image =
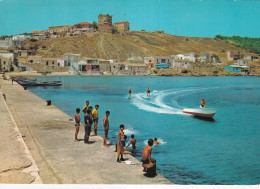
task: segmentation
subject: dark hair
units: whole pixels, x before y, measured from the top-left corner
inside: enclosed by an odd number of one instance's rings
[[[134,138],[134,135],[132,133],[131,138]]]
[[[80,112],[80,108],[76,108],[76,112],[79,113]]]
[[[120,126],[120,129],[125,127],[124,126],[122,123]]]
[[[108,112],[107,110],[106,113],[107,115],[109,113],[110,114],[109,110]]]
[[[155,136],[154,141],[157,141],[157,138]]]
[[[149,139],[148,141],[148,145],[151,146],[153,146],[153,139]]]
[[[89,100],[87,100],[86,103],[88,102],[89,104]]]
[[[92,105],[91,107],[90,105],[88,109],[93,109]]]
[[[95,105],[95,107],[99,107],[99,105]]]
[[[89,108],[87,111],[87,114],[90,114],[91,112],[91,110]]]

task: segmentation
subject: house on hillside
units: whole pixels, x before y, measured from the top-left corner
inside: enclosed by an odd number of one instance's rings
[[[12,36],[12,40],[16,41],[19,40],[25,40],[30,37],[30,35],[26,35],[23,34],[19,35],[14,35]]]
[[[228,51],[227,54],[228,60],[237,60],[241,58],[242,57],[242,53],[241,55],[240,51],[236,50],[230,50],[232,51]]]
[[[14,70],[13,66],[14,62],[14,53],[10,52],[6,52],[0,51],[0,72],[7,72],[12,71]]]
[[[78,72],[78,63],[81,57],[81,55],[79,54],[66,53],[65,55],[64,53],[64,67],[70,67],[70,71],[74,72]]]
[[[173,64],[172,62],[171,68],[181,68],[179,69],[184,68],[189,68],[193,66],[194,62],[192,61],[185,60],[181,60],[177,59],[178,60],[173,60]]]
[[[65,33],[69,32],[73,30],[73,26],[67,25],[62,25],[60,26],[52,26],[48,27],[47,33],[48,32],[50,34],[60,33],[65,32]]]
[[[57,66],[60,67],[64,67],[64,59],[60,58],[58,58],[57,61]]]
[[[34,55],[36,56],[28,56],[27,59],[27,63],[32,64],[41,64],[42,62],[42,56],[38,56]]]
[[[154,56],[150,57],[144,57],[144,62],[148,67],[153,68],[154,66],[159,69],[162,68],[168,68],[172,65],[173,59],[172,57],[163,57],[157,56]]]
[[[204,63],[208,63],[210,58],[210,57],[209,53],[205,52],[200,52],[199,62]]]
[[[238,72],[242,73],[240,72],[246,73],[250,72],[249,71],[247,66],[232,65],[228,65],[224,67],[224,70],[232,72],[237,72],[240,73]]]
[[[217,55],[213,54],[211,54],[210,57],[210,63],[220,63],[219,57]]]
[[[99,61],[100,68],[100,72],[103,72],[101,73],[106,72],[111,72],[111,70],[110,61],[108,60],[102,59],[98,59]]]
[[[82,73],[93,74],[100,74],[104,72],[110,72],[110,62],[109,60],[94,58],[88,58],[84,57],[80,59],[78,63],[78,71]]]
[[[183,54],[171,55],[171,57],[175,60],[183,60],[195,62],[196,58],[195,57],[195,53],[194,52],[190,52],[190,53]]]
[[[253,61],[259,61],[259,55],[258,54],[250,53],[246,53],[242,55],[242,56],[244,60]]]
[[[148,70],[148,66],[144,64],[134,63],[122,62],[119,62],[115,63],[111,63],[111,72],[115,74],[118,74],[123,73],[121,74],[127,73],[131,73],[137,75],[142,74]]]
[[[78,54],[67,53],[65,54],[64,55],[64,66],[71,66],[73,62],[74,63],[78,63],[79,60],[81,56],[82,55]]]
[[[117,30],[117,31],[121,32],[122,31],[129,31],[130,29],[130,25],[128,21],[122,21],[120,22],[115,22],[114,25]]]
[[[75,24],[73,26],[73,35],[77,35],[85,33],[89,33],[94,32],[94,28],[93,24],[92,24],[88,22],[83,22]]]
[[[243,59],[239,59],[238,61],[237,59],[237,65],[242,66],[249,66],[250,64],[250,60]]]
[[[84,57],[80,59],[78,63],[78,71],[82,73],[95,74],[99,74],[100,72],[100,66],[98,60],[94,58],[95,59],[91,58],[86,58]]]
[[[42,58],[42,64],[46,66],[50,66],[54,67],[58,66],[58,58]]]

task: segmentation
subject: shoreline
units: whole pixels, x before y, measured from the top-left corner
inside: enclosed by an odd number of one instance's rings
[[[100,136],[91,136],[90,140],[95,142],[92,144],[86,144],[82,141],[78,142],[74,142],[74,122],[70,121],[72,117],[53,105],[47,106],[44,100],[35,94],[27,90],[15,82],[11,85],[11,81],[4,80],[0,78],[1,87],[1,91],[6,94],[7,98],[6,103],[21,134],[23,140],[31,153],[32,157],[39,169],[40,178],[44,184],[175,184],[158,173],[155,178],[149,178],[143,175],[141,162],[131,155],[125,154],[124,157],[133,162],[136,165],[128,165],[124,163],[116,163],[116,154],[113,147],[107,148],[103,147],[103,138]],[[82,139],[84,135],[82,125],[79,134],[79,138]]]
[[[181,73],[174,73],[166,74],[162,73],[158,75],[159,74],[139,74],[135,75],[131,74],[92,74],[94,75],[86,74],[78,74],[66,72],[54,72],[44,75],[40,73],[34,72],[7,72],[3,75],[7,75],[17,77],[44,76],[137,76],[135,77],[142,76],[156,76],[175,77],[220,77],[227,76],[225,77],[232,76],[239,76],[256,77],[260,77],[260,74],[252,74],[248,75],[241,73],[234,73],[216,74],[218,75],[212,74],[200,74],[202,75],[190,73],[185,74]]]

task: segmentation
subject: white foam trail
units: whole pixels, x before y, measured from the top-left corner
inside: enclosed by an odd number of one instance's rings
[[[139,133],[139,131],[138,130],[134,130],[134,128],[128,125],[125,125],[124,134],[128,136],[129,138],[133,133],[135,135]],[[118,135],[118,133],[115,133],[115,135]]]
[[[175,95],[176,97],[185,92],[200,90],[213,89],[217,88],[219,87],[203,88],[196,88],[192,87],[192,88],[176,90],[177,89],[172,89],[159,91],[157,90],[153,90],[152,95],[149,97],[146,96],[146,93],[140,93],[134,94],[131,103],[137,107],[139,109],[151,112],[163,114],[183,114],[182,112],[182,108],[179,104],[178,106],[177,100],[175,100],[171,103],[175,106],[173,107],[172,107],[168,105],[163,102],[164,98],[171,95]]]
[[[156,140],[160,143],[158,144],[167,144],[167,142],[160,138]]]
[[[167,142],[160,138],[159,138],[156,140],[160,143],[158,144],[163,144],[161,145],[166,144],[167,144]],[[144,145],[148,145],[148,140],[144,140],[143,143]],[[153,140],[154,140],[154,139],[153,138]]]

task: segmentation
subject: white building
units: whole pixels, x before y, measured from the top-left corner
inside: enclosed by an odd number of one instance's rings
[[[176,60],[184,60],[188,61],[195,62],[196,58],[195,60],[195,54],[192,52],[184,54],[172,55],[171,57]]]
[[[16,40],[14,41],[19,40],[24,40],[29,37],[29,35],[25,35],[23,34],[21,35],[16,35],[12,36],[12,40]]]

